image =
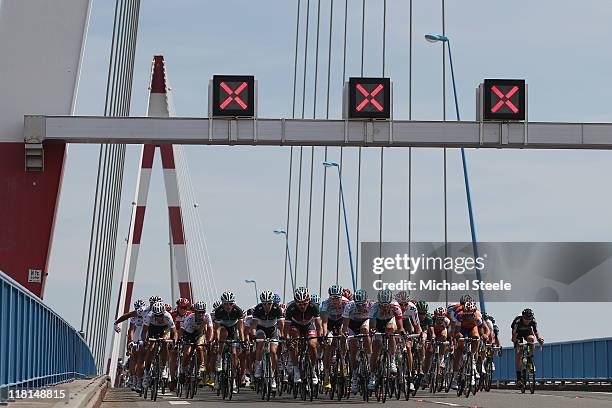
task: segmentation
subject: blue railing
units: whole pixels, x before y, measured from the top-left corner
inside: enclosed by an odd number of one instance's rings
[[[545,381],[612,381],[612,338],[604,338],[545,344],[542,349],[537,345],[534,355],[534,361],[536,368],[536,378]],[[496,369],[493,379],[503,381],[512,381],[516,380],[515,367],[515,355],[512,347],[503,348],[503,356],[494,358]]]
[[[16,389],[42,387],[96,374],[96,368],[90,349],[76,330],[48,307],[37,297],[5,274],[0,271],[0,401],[8,389]]]

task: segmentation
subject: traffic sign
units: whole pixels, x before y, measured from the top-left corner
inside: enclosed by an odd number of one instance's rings
[[[348,83],[348,102],[347,111],[349,119],[389,119],[391,116],[391,84],[389,78],[359,78],[351,77]]]
[[[515,79],[485,79],[482,90],[484,101],[483,99],[482,116],[483,120],[521,121],[525,121],[526,103],[526,89],[525,80]]]
[[[232,75],[214,75],[212,82],[212,117],[251,117],[255,116],[255,81],[254,76]]]

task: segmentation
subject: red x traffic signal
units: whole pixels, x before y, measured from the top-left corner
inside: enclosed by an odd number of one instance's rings
[[[348,119],[390,119],[391,105],[390,101],[391,95],[390,81],[389,78],[349,78],[349,94]]]
[[[519,121],[525,120],[526,101],[525,98],[525,80],[501,79],[485,79],[483,89],[484,94],[483,119],[488,120]]]
[[[253,117],[254,113],[255,85],[254,76],[224,75],[214,75],[212,83],[212,91],[213,95],[212,100],[212,113],[214,117]]]

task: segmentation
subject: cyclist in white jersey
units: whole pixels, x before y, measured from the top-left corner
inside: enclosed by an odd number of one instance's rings
[[[170,339],[176,344],[178,339],[174,321],[170,313],[167,312],[163,303],[157,302],[152,306],[150,311],[145,318],[142,334],[142,338],[146,340],[151,339],[162,339],[166,340]],[[148,375],[154,355],[154,351],[155,341],[148,341],[147,348],[147,355],[145,361],[145,380],[148,380]],[[165,368],[162,374],[162,378],[167,378],[168,373],[165,367],[168,359],[168,344],[164,342],[162,348],[160,358],[161,366]]]
[[[393,300],[393,296],[390,290],[386,289],[378,292],[377,298],[378,302],[374,303],[370,310],[369,321],[370,330],[374,333],[386,333],[391,334],[397,332],[405,334],[403,326],[402,312],[398,303]],[[381,335],[375,334],[372,353],[371,364],[371,376],[367,387],[372,390],[374,389],[376,382],[375,374],[378,366],[378,356],[381,345]],[[395,340],[392,336],[388,341],[390,354],[395,355]],[[397,372],[395,361],[391,358],[390,365],[390,370],[393,375]]]
[[[372,304],[367,298],[367,294],[365,290],[359,288],[355,293],[352,301],[346,305],[342,316],[343,320],[342,327],[342,333],[345,335],[353,335],[362,334],[367,335],[369,332],[369,315]],[[353,374],[351,384],[351,392],[356,395],[358,388],[358,376],[357,378],[358,366],[357,356],[358,350],[358,343],[357,339],[349,339],[350,362]],[[364,338],[365,342],[365,347],[367,355],[371,355],[372,351],[371,338],[368,336]]]
[[[323,332],[326,336],[339,335],[343,320],[342,316],[345,308],[349,301],[342,296],[343,288],[338,285],[332,285],[328,290],[329,297],[323,301],[320,312],[322,320]],[[324,388],[328,390],[331,389],[331,385],[329,375],[329,369],[331,362],[333,350],[331,338],[329,338],[325,344],[323,357],[324,375]]]
[[[200,372],[206,372],[206,351],[204,347],[205,343],[212,341],[213,329],[211,318],[206,312],[206,307],[205,303],[200,301],[193,304],[193,313],[188,315],[182,322],[179,329],[179,337],[183,340],[185,345],[183,351],[183,371],[188,367],[192,344],[197,347],[198,356],[200,364]],[[178,381],[184,381],[184,374],[183,372]]]

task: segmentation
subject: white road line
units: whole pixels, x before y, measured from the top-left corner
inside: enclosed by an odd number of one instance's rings
[[[190,402],[186,401],[169,401],[167,402],[171,405],[190,405]]]
[[[444,405],[448,406],[459,407],[460,405],[458,404],[446,402],[437,401],[429,400],[423,400],[425,401],[436,404]]]

